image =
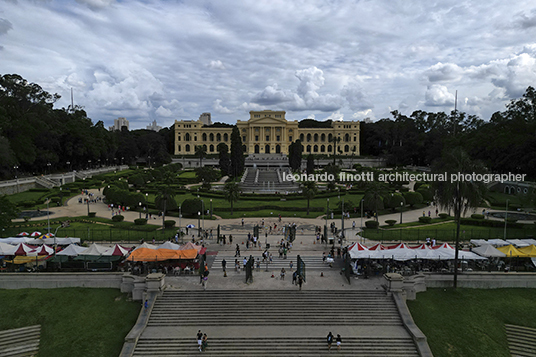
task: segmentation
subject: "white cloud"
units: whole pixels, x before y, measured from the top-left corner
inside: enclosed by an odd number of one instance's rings
[[[172,111],[168,109],[163,107],[164,106],[159,106],[157,110],[155,112],[158,116],[165,117],[170,117],[174,114],[173,113]]]
[[[224,64],[219,60],[213,60],[209,63],[208,67],[211,69],[213,69],[224,70],[225,68]]]
[[[334,121],[343,121],[344,119],[344,114],[339,111],[336,111],[328,116],[328,119],[330,119]]]
[[[218,99],[214,101],[213,107],[216,112],[222,114],[229,114],[233,113],[233,111],[221,105],[222,100],[220,99]]]
[[[462,68],[455,64],[451,63],[437,63],[429,68],[425,73],[425,77],[426,76],[430,82],[442,82],[446,81],[459,80],[463,72]]]
[[[447,87],[440,85],[435,84],[428,87],[425,96],[425,104],[428,106],[453,106],[455,101],[455,97],[452,93],[448,92]]]
[[[76,0],[77,3],[83,4],[94,10],[101,9],[109,6],[114,3],[115,3],[116,0]]]

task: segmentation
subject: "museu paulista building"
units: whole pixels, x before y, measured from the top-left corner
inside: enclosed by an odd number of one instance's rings
[[[264,111],[251,111],[249,120],[245,121],[238,120],[236,124],[240,133],[245,153],[250,154],[288,154],[290,144],[299,139],[303,146],[304,154],[323,154],[328,155],[333,154],[333,145],[336,144],[336,152],[340,155],[360,155],[359,143],[360,137],[360,123],[356,121],[333,121],[329,127],[313,127],[308,122],[289,121],[285,119],[285,111],[262,110]],[[194,155],[196,146],[203,145],[206,149],[207,154],[217,153],[217,147],[219,143],[224,143],[230,146],[232,127],[223,127],[212,124],[210,113],[203,113],[197,121],[189,120],[175,121],[175,155]]]

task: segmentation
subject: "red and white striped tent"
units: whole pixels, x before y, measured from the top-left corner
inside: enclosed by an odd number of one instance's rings
[[[14,255],[19,256],[37,256],[37,254],[35,251],[36,247],[28,245],[24,243],[19,243],[15,248]]]
[[[54,253],[54,249],[51,247],[44,244],[33,251],[36,253],[38,254],[36,255],[51,255]]]

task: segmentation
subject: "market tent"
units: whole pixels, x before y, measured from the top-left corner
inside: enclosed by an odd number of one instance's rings
[[[531,246],[524,247],[519,249],[520,251],[524,253],[529,257],[533,258],[536,257],[536,246],[534,245],[529,245]]]
[[[504,257],[507,255],[489,244],[485,244],[478,247],[473,248],[472,251],[475,253],[485,257]]]
[[[22,243],[26,243],[30,242],[34,240],[34,238],[24,237],[10,237],[6,238],[0,238],[0,243],[4,243],[18,245],[16,244]]]
[[[497,249],[506,254],[507,257],[529,257],[525,253],[516,248],[512,245],[507,245],[509,246],[505,246],[497,248]]]
[[[108,256],[124,256],[128,255],[129,251],[128,249],[123,247],[118,244],[116,244],[116,245],[109,249],[105,251],[103,255]]]
[[[36,247],[30,246],[24,243],[19,243],[15,248],[14,255],[19,256],[37,256],[37,254],[35,251]]]
[[[389,255],[395,260],[400,261],[404,261],[413,259],[417,258],[414,250],[409,248],[405,243],[401,243],[399,244],[394,246],[388,247],[388,251],[386,252],[389,257]]]
[[[488,242],[488,244],[491,244],[495,246],[505,246],[509,245],[509,243],[502,239],[489,239]]]
[[[443,243],[443,244],[433,247],[434,250],[437,257],[437,259],[444,260],[451,259],[455,259],[455,249],[447,243]]]
[[[75,260],[87,260],[92,261],[99,260],[109,248],[105,246],[100,245],[93,243],[84,251],[75,258]]]
[[[348,252],[350,256],[351,259],[357,259],[368,258],[369,254],[369,252],[368,248],[360,243],[354,243],[348,247]]]
[[[61,251],[57,253],[56,254],[56,255],[69,256],[77,256],[89,248],[79,246],[74,244],[71,244]]]
[[[149,249],[155,250],[156,248],[157,250],[157,246],[152,244],[146,243],[145,242],[139,245],[139,246],[134,249],[136,250],[144,248]]]
[[[52,245],[57,244],[55,245],[59,245],[80,244],[81,241],[80,238],[71,238],[67,237],[63,238],[57,238],[59,237],[55,238],[34,239],[27,242],[28,244],[37,245],[43,244]]]
[[[156,250],[145,248],[141,248],[132,252],[128,258],[128,261],[144,261],[149,262],[169,260],[186,259],[195,259],[199,253],[195,249],[187,250],[158,249]]]
[[[47,256],[52,254],[54,253],[54,249],[52,247],[45,245],[43,245],[35,249],[35,253],[40,256],[43,255]]]
[[[0,256],[10,255],[14,255],[14,254],[16,247],[13,245],[5,243],[1,243],[0,241]]]
[[[383,245],[380,243],[378,243],[373,246],[368,248],[369,251],[386,250],[387,248]]]
[[[536,245],[536,240],[531,238],[526,238],[528,239],[523,239],[521,240],[529,245]]]
[[[203,254],[206,252],[206,248],[198,245],[196,245],[190,242],[188,242],[181,246],[180,246],[179,250],[190,250],[195,249],[198,253],[202,255]]]
[[[470,243],[476,246],[490,245],[489,244],[486,240],[480,239],[472,239],[471,238]]]
[[[180,249],[180,245],[173,243],[169,241],[166,241],[166,242],[157,247],[157,249],[169,249],[176,250]]]
[[[41,261],[45,260],[49,257],[47,256],[16,256],[11,260],[6,260],[7,263],[16,264],[21,264],[34,263],[37,261]]]
[[[518,239],[508,239],[507,241],[508,243],[513,245],[517,247],[517,248],[526,247],[530,245],[530,244]]]

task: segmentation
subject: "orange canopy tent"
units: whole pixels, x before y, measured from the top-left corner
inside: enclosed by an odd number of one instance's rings
[[[183,250],[161,249],[156,250],[147,248],[139,248],[132,252],[128,258],[128,261],[141,261],[150,262],[170,260],[187,259],[195,259],[198,253],[196,249]]]

